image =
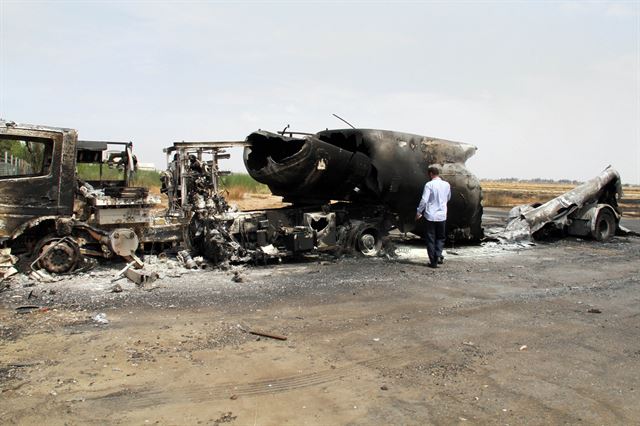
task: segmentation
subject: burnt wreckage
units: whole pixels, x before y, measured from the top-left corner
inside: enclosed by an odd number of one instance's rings
[[[355,250],[365,255],[378,255],[389,230],[396,227],[405,232],[421,233],[421,223],[414,222],[414,212],[422,191],[428,165],[439,165],[453,189],[448,225],[450,240],[478,240],[482,237],[481,218],[481,192],[478,180],[465,168],[464,163],[477,149],[471,145],[397,132],[359,129],[326,131],[315,134],[254,132],[243,141],[223,142],[177,142],[166,150],[168,166],[162,176],[163,188],[170,202],[166,212],[159,213],[160,198],[148,194],[148,188],[132,186],[137,162],[130,142],[78,141],[76,130],[1,122],[0,127],[0,147],[5,160],[0,162],[0,244],[17,254],[24,253],[32,256],[31,268],[60,273],[69,272],[82,266],[87,256],[108,258],[122,257],[138,266],[143,264],[135,253],[181,243],[217,263],[227,261],[258,261],[313,252]],[[225,150],[232,147],[245,147],[244,160],[250,174],[293,205],[283,208],[239,212],[227,204],[220,182],[219,160],[229,158]],[[98,175],[83,179],[80,166],[89,162]]]
[[[69,272],[83,267],[88,261],[86,256],[108,258],[122,257],[140,268],[142,262],[136,255],[137,251],[149,244],[171,244],[180,240],[181,223],[167,225],[163,219],[159,224],[151,211],[160,204],[160,198],[149,195],[148,188],[131,186],[137,160],[132,153],[132,142],[78,141],[76,131],[72,129],[17,124],[12,122],[0,122],[0,244],[14,253],[31,255],[30,268],[34,270],[41,269],[56,273]],[[92,172],[87,180],[80,177],[77,170],[85,164],[91,165],[87,170]]]
[[[353,205],[376,206],[386,209],[394,218],[392,224],[402,231],[423,235],[424,221],[415,222],[415,210],[423,190],[429,166],[436,165],[440,167],[442,177],[451,184],[452,190],[447,225],[448,239],[458,241],[477,241],[483,237],[482,222],[482,194],[479,180],[465,167],[465,163],[476,151],[477,147],[467,144],[400,132],[366,129],[325,130],[316,134],[255,132],[246,138],[249,143],[244,152],[244,161],[249,174],[258,181],[268,185],[273,194],[283,196],[284,201],[303,206],[327,203],[331,200],[348,201]]]
[[[510,211],[507,226],[497,237],[502,240],[511,241],[534,239],[542,239],[548,235],[568,235],[593,238],[597,241],[607,241],[617,233],[623,234],[629,231],[619,225],[622,213],[617,203],[622,197],[622,186],[620,177],[618,172],[609,166],[597,176],[569,191],[543,204],[539,203],[516,206]]]
[[[216,263],[224,261],[257,261],[312,252],[355,251],[365,255],[377,255],[381,250],[388,231],[396,227],[403,231],[421,234],[424,223],[415,221],[415,208],[421,196],[429,165],[439,165],[442,170],[441,175],[451,183],[454,195],[449,204],[448,234],[451,240],[474,241],[482,238],[481,215],[481,191],[478,179],[467,170],[464,163],[477,149],[471,145],[398,132],[354,129],[325,131],[316,134],[257,131],[249,135],[244,142],[182,142],[164,150],[169,155],[174,152],[164,179],[170,202],[180,197],[180,210],[188,219],[189,224],[186,239],[193,249]],[[215,181],[219,173],[216,158],[223,158],[215,149],[244,145],[244,160],[247,170],[254,179],[268,185],[273,194],[282,196],[291,206],[273,209],[239,212],[228,208]],[[213,161],[202,161],[203,153],[210,151],[213,155]]]
[[[4,253],[27,254],[30,268],[65,274],[90,263],[86,257],[123,258],[136,268],[143,265],[136,253],[186,246],[179,254],[186,264],[195,264],[190,254],[202,254],[214,263],[260,261],[309,253],[353,251],[372,256],[381,252],[387,234],[392,228],[421,235],[423,223],[413,220],[430,164],[440,166],[442,176],[453,186],[447,225],[450,241],[481,240],[482,195],[478,179],[467,170],[464,163],[477,149],[471,145],[392,131],[359,129],[327,130],[315,134],[259,131],[250,134],[244,141],[218,142],[177,142],[165,150],[168,166],[162,177],[162,190],[170,200],[167,210],[160,210],[160,198],[149,194],[148,188],[133,186],[137,162],[130,142],[78,141],[76,130],[0,122],[0,247]],[[619,228],[620,213],[616,201],[620,187],[619,175],[612,169],[606,169],[600,176],[545,204],[515,208],[503,237],[512,240],[556,229],[605,241]],[[252,211],[238,211],[225,201],[218,160],[230,158],[225,149],[244,146],[244,161],[249,174],[292,205],[285,207]]]
[[[281,258],[313,252],[337,251],[354,248],[366,255],[375,255],[381,250],[383,233],[391,227],[392,218],[381,206],[372,206],[328,204],[301,205],[253,211],[240,211],[228,205],[224,197],[224,188],[218,178],[227,173],[219,170],[217,161],[228,157],[226,148],[251,145],[249,140],[232,142],[178,142],[164,150],[168,158],[168,169],[163,174],[163,192],[167,193],[170,207],[167,214],[185,222],[184,241],[192,251],[201,254],[216,264],[227,261],[236,262],[263,262],[273,258]]]

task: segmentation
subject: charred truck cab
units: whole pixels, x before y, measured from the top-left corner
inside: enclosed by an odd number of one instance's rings
[[[49,235],[56,235],[56,228],[65,228],[61,218],[69,218],[73,215],[74,192],[62,188],[75,188],[75,154],[77,135],[76,130],[35,126],[19,126],[11,122],[0,122],[0,202],[0,241],[5,245],[12,243],[17,251],[32,250],[35,245],[45,243]]]
[[[142,234],[140,227],[148,224],[150,220],[149,208],[160,201],[148,196],[147,189],[130,187],[131,176],[135,169],[135,160],[131,152],[132,143],[114,143],[125,149],[108,152],[109,142],[78,142],[76,131],[71,129],[29,125],[0,121],[0,245],[11,249],[14,254],[31,254],[33,261],[30,266],[33,270],[43,268],[50,272],[63,273],[78,269],[86,260],[85,255],[108,258],[120,256],[137,264],[142,263],[135,255]],[[99,179],[92,181],[78,178],[76,167],[82,162],[97,163],[100,170]],[[103,179],[102,170],[103,165],[116,170],[123,178],[108,182]]]

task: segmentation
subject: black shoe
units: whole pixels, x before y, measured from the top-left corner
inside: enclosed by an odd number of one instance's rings
[[[438,268],[438,267],[437,263],[429,263],[427,266],[431,268]]]
[[[444,257],[442,256],[441,255],[438,259],[437,263],[439,264],[443,264],[444,262]]]

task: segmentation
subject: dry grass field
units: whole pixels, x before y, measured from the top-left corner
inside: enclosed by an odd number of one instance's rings
[[[530,182],[512,182],[483,180],[481,183],[483,191],[483,206],[488,207],[510,208],[518,205],[539,202],[545,202],[572,189],[577,185],[569,184]],[[252,210],[281,207],[287,204],[281,202],[281,197],[272,195],[266,186],[258,183],[245,174],[237,174],[223,178],[222,187],[226,198],[242,210]],[[623,188],[624,194],[621,205],[624,215],[628,217],[640,217],[640,186],[627,186]],[[150,186],[151,193],[160,194],[159,186]],[[163,197],[164,205],[166,204],[165,197]]]
[[[567,184],[545,183],[515,182],[481,181],[484,199],[483,204],[486,207],[511,207],[522,204],[527,204],[535,202],[545,202],[574,188],[575,185]],[[640,216],[640,186],[627,186],[623,188],[624,195],[620,204],[625,216],[631,216],[636,217]]]
[[[574,188],[576,185],[568,184],[545,183],[511,182],[482,181],[483,195],[483,206],[488,207],[510,208],[518,205],[539,202],[543,203]],[[251,188],[228,186],[228,199],[243,210],[251,210],[282,207],[286,204],[281,203],[281,198],[267,193],[263,190],[259,193],[252,192]],[[623,188],[623,198],[620,204],[625,217],[640,217],[640,186],[628,186]]]

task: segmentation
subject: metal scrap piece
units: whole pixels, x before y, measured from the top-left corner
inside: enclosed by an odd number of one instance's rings
[[[617,229],[620,216],[617,200],[622,197],[622,190],[620,177],[617,171],[609,167],[596,177],[557,197],[541,205],[523,205],[515,207],[509,214],[509,221],[504,231],[500,237],[508,241],[517,241],[531,238],[535,233],[548,226],[560,229],[567,229],[570,234],[582,236],[591,235],[598,239],[597,229],[593,229],[597,223],[600,210],[606,209],[616,222],[611,224]],[[583,221],[585,225],[578,227]]]
[[[177,257],[180,262],[188,269],[197,269],[198,267],[197,263],[196,262],[192,257],[188,250],[182,250],[177,253]]]
[[[124,271],[124,275],[133,282],[138,285],[142,285],[156,281],[159,277],[159,273],[146,271],[142,269],[137,269],[129,268]]]

